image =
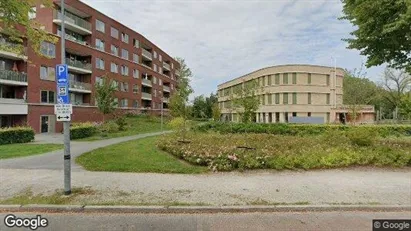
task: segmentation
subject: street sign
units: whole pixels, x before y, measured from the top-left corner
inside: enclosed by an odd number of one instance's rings
[[[56,115],[57,121],[61,122],[60,121],[68,122],[66,121],[71,121],[71,114],[58,114]]]
[[[56,115],[61,114],[72,114],[73,112],[72,108],[72,104],[55,104],[54,107],[54,112]]]
[[[56,71],[57,93],[57,103],[60,104],[69,104],[69,100],[70,100],[68,91],[69,85],[69,81],[68,68],[66,64],[60,64],[56,65]]]

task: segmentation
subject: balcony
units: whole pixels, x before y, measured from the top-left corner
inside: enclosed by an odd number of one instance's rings
[[[91,23],[73,14],[66,11],[65,12],[64,17],[65,27],[70,30],[80,34],[83,35],[90,35],[92,34],[91,27]],[[53,10],[53,22],[61,26],[62,20],[63,18],[61,12],[57,10]]]
[[[150,93],[142,92],[142,99],[145,100],[152,100],[152,95]]]
[[[152,53],[148,51],[143,48],[142,49],[142,56],[146,58],[151,61],[152,61]]]
[[[170,92],[170,87],[164,85],[163,87],[163,91],[168,92]]]
[[[90,83],[81,82],[77,81],[74,81],[70,80],[69,82],[70,84],[69,91],[73,92],[86,93],[91,93],[92,91],[92,87]]]
[[[145,79],[143,77],[142,81],[142,85],[150,87],[152,87],[152,83],[151,80]]]
[[[180,76],[180,71],[179,70],[175,70],[175,74],[176,76]]]
[[[169,64],[164,62],[163,64],[163,68],[166,70],[170,71],[170,65]]]
[[[87,45],[87,42],[79,39],[69,34],[65,33],[65,38],[68,40],[84,45]],[[59,31],[57,32],[58,36],[62,37],[61,36],[61,31]]]
[[[27,80],[27,74],[25,73],[17,72],[9,70],[0,70],[0,83],[2,84],[13,85],[22,86],[26,86],[28,85]]]
[[[27,49],[20,44],[12,43],[7,41],[3,38],[0,38],[0,57],[3,57],[8,59],[17,60],[22,60],[26,61],[27,59],[27,55],[26,57],[27,51]]]
[[[68,65],[68,69],[73,72],[75,73],[84,74],[91,74],[92,72],[92,67],[91,63],[83,62],[78,60],[74,60],[69,58],[66,58],[66,64]]]
[[[24,99],[10,98],[0,98],[0,108],[1,114],[6,115],[27,115],[28,113],[28,106],[25,100]]]

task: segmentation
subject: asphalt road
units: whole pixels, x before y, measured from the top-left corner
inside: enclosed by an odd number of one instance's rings
[[[108,230],[112,231],[123,230],[166,230],[170,231],[197,230],[222,230],[226,231],[233,230],[299,230],[348,230],[352,231],[359,230],[372,230],[372,219],[411,219],[411,212],[297,212],[284,212],[282,213],[233,213],[229,214],[225,213],[207,214],[109,214],[105,213],[101,214],[87,213],[69,213],[41,214],[44,218],[48,219],[49,224],[47,227],[36,230],[82,231],[80,230],[95,231]],[[0,216],[1,221],[0,226],[0,230],[4,231],[13,230],[29,230],[21,228],[7,228],[4,223],[4,218],[7,214],[1,213]],[[38,214],[32,213],[28,213],[22,214],[14,213],[18,217],[34,217]]]

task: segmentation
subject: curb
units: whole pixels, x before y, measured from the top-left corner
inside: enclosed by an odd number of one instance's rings
[[[298,205],[264,206],[167,206],[101,206],[65,205],[45,205],[31,204],[29,205],[0,205],[0,212],[37,212],[60,213],[64,213],[68,212],[73,213],[152,213],[156,214],[173,213],[189,213],[193,214],[198,213],[239,213],[262,212],[329,212],[338,211],[342,212],[347,211],[382,212],[388,212],[407,211],[411,212],[411,205],[324,205],[302,206]]]

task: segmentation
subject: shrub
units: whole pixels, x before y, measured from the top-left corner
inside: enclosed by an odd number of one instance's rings
[[[125,117],[118,117],[115,121],[115,122],[118,126],[118,130],[121,131],[125,131],[126,129],[127,121],[126,123]]]
[[[119,127],[115,121],[108,121],[106,122],[99,127],[100,132],[104,134],[105,133],[113,133],[119,131]]]
[[[30,127],[12,127],[10,128],[4,128],[0,129],[0,145],[6,144],[19,143],[25,143],[30,142],[34,140],[34,134],[35,136],[34,130]]]
[[[70,129],[70,137],[72,140],[77,139],[79,139],[89,137],[93,135],[97,132],[97,128],[91,123],[80,123],[76,124],[73,124]]]
[[[346,132],[347,137],[348,137],[352,144],[360,146],[371,146],[375,140],[376,136],[376,132],[374,130],[365,128],[357,127],[351,129]]]

